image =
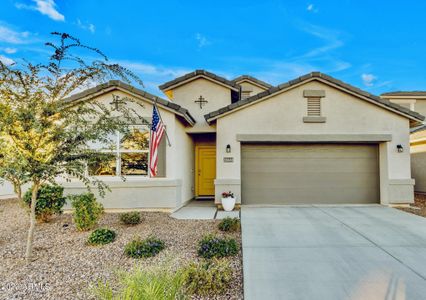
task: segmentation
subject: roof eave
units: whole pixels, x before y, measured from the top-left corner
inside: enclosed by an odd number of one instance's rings
[[[332,85],[337,88],[358,97],[368,101],[373,104],[374,104],[410,119],[410,127],[418,126],[418,124],[421,124],[425,117],[417,113],[403,107],[359,89],[351,86],[341,81],[319,72],[310,73],[270,89],[248,98],[232,104],[210,113],[204,116],[208,124],[221,117],[234,112],[248,105],[250,105],[266,99],[310,81],[317,80],[329,85]]]
[[[71,96],[62,100],[66,105],[72,105],[79,102],[91,100],[99,95],[109,92],[115,89],[131,94],[136,97],[140,97],[149,102],[154,103],[166,110],[180,116],[191,126],[195,126],[195,120],[188,110],[176,104],[169,101],[156,96],[118,80],[111,80],[106,83],[104,83]]]
[[[273,87],[271,84],[267,83],[256,78],[248,75],[242,75],[232,80],[234,82],[238,84],[239,84],[242,82],[246,81],[254,85],[264,89],[269,89]]]
[[[159,86],[159,89],[165,92],[197,79],[202,78],[209,80],[225,87],[238,92],[239,90],[239,86],[233,82],[215,74],[204,70],[196,70],[179,77],[174,79]]]

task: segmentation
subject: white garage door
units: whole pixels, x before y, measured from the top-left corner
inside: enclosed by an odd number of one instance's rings
[[[250,144],[242,144],[242,204],[352,204],[379,203],[379,180],[378,149],[377,145],[296,144],[292,145]]]

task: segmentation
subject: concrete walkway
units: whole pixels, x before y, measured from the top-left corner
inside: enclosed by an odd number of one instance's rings
[[[310,299],[332,300],[350,299],[354,300],[383,299],[426,299],[426,219],[390,208],[379,206],[321,206],[256,208],[243,206],[241,214],[242,226],[244,281],[244,299]]]
[[[178,219],[195,220],[221,219],[228,217],[239,217],[241,211],[233,211],[229,212],[218,210],[216,206],[212,200],[195,200],[190,202],[185,206],[181,208],[175,212],[171,214],[171,217]]]

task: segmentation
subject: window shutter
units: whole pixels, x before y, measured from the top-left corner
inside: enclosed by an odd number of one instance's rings
[[[308,98],[307,99],[307,115],[310,116],[321,116],[321,98],[319,97],[310,97]]]

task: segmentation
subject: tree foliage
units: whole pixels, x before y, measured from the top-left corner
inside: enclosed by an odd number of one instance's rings
[[[44,63],[33,63],[25,61],[21,64],[7,65],[0,61],[0,177],[11,181],[20,197],[22,184],[30,182],[33,186],[32,209],[35,205],[37,192],[41,184],[49,182],[53,183],[58,176],[70,176],[80,179],[88,188],[96,186],[102,194],[108,188],[103,182],[86,174],[86,164],[105,161],[111,158],[110,154],[97,152],[87,147],[91,143],[110,143],[109,136],[118,131],[126,131],[126,124],[134,122],[138,116],[134,111],[124,108],[114,108],[94,100],[78,102],[72,101],[72,95],[89,87],[107,80],[116,78],[128,83],[135,82],[142,85],[141,80],[129,70],[117,64],[110,63],[104,53],[97,49],[82,44],[79,39],[65,33],[54,32],[51,37],[58,42],[47,42],[46,46],[53,52]],[[32,241],[31,224],[29,237]],[[85,51],[89,54],[82,56]]]

